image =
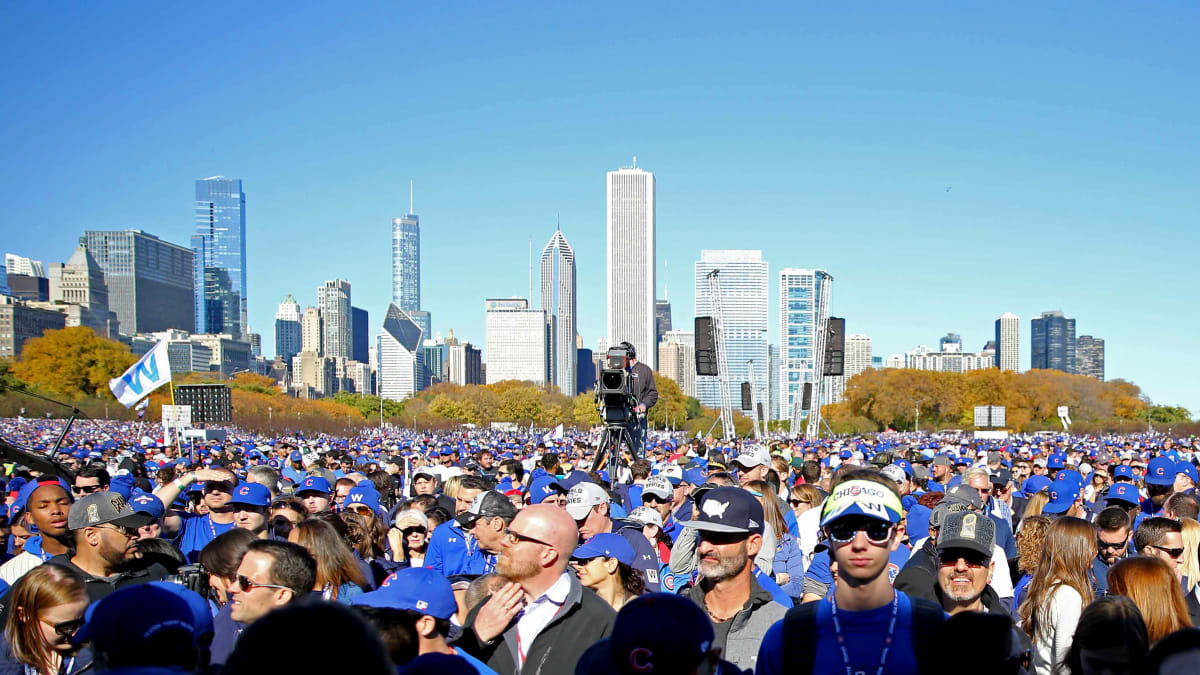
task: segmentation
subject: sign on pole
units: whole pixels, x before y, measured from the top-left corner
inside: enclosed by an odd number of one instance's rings
[[[192,427],[191,414],[191,406],[167,405],[162,405],[162,421],[164,432],[164,443],[168,445],[173,444],[173,435]]]

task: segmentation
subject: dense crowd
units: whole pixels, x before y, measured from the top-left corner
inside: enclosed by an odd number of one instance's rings
[[[734,443],[651,432],[643,459],[624,453],[611,472],[593,468],[596,436],[584,433],[376,430],[351,438],[258,435],[228,428],[226,439],[193,446],[164,444],[152,425],[90,421],[76,425],[53,454],[62,421],[0,419],[0,438],[52,458],[74,474],[71,481],[12,463],[5,465],[6,510],[0,518],[7,545],[0,567],[0,674],[276,672],[628,674],[791,673],[1192,673],[1200,663],[1199,441],[1150,435],[1115,437],[1030,436],[991,441],[913,434],[807,441],[776,437]]]

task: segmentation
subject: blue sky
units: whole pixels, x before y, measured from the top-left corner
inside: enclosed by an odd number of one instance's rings
[[[7,91],[0,105],[2,249],[44,260],[66,260],[82,230],[137,227],[185,245],[192,230],[193,180],[216,174],[242,178],[247,192],[251,324],[271,350],[274,310],[288,292],[310,305],[324,279],[347,278],[376,330],[390,296],[389,219],[406,211],[411,177],[423,230],[423,301],[438,331],[483,343],[483,298],[526,294],[528,238],[537,251],[552,235],[557,215],[579,258],[580,332],[592,348],[604,330],[604,172],[638,161],[658,177],[659,289],[668,278],[676,325],[692,321],[692,266],[702,248],[762,248],[772,269],[772,339],[778,339],[775,271],[786,266],[827,268],[836,278],[833,311],[875,341],[875,355],[899,353],[953,331],[978,350],[1005,310],[1022,316],[1022,367],[1028,367],[1030,317],[1057,308],[1076,318],[1079,332],[1107,339],[1107,375],[1139,382],[1155,401],[1200,409],[1196,186],[1200,177],[1195,29],[1200,12],[1194,3],[1028,3],[967,7],[958,2],[883,4],[850,14],[840,7],[751,6],[709,3],[522,3],[519,7],[464,3],[6,3],[0,25],[0,68]]]

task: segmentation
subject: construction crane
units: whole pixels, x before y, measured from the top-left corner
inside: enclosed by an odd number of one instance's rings
[[[719,275],[719,269],[714,269],[706,275],[707,284],[709,295],[712,301],[712,309],[713,331],[716,343],[718,374],[718,385],[720,390],[721,406],[720,420],[723,428],[723,437],[725,441],[731,441],[735,436],[732,408],[732,399],[729,382],[730,376],[726,348],[726,336],[724,332]]]

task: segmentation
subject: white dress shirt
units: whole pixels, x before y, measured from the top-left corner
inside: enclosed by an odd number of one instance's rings
[[[520,658],[523,664],[530,646],[537,636],[554,618],[562,608],[565,602],[571,585],[566,571],[542,594],[526,605],[517,620],[517,635]]]

